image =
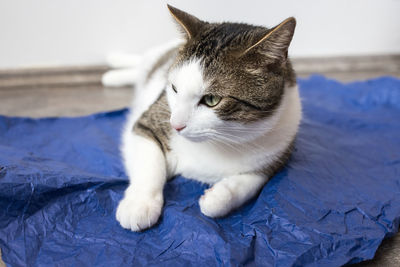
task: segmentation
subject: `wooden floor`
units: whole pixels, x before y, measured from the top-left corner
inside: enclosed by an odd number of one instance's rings
[[[80,116],[102,111],[120,109],[129,105],[133,89],[127,88],[104,88],[100,82],[101,75],[109,68],[102,66],[89,66],[87,67],[51,68],[44,69],[0,70],[0,114],[11,116],[45,117],[52,116]],[[389,55],[391,56],[363,57],[347,57],[316,59],[294,59],[294,65],[299,77],[305,78],[314,73],[318,73],[344,82],[369,79],[385,75],[394,76],[400,78],[400,55]],[[374,260],[361,263],[355,266],[400,266],[400,234],[393,238],[385,240],[379,249]],[[0,267],[4,266],[0,258]]]
[[[0,70],[0,114],[14,116],[28,116],[32,117],[55,116],[79,116],[101,111],[118,109],[129,105],[132,93],[131,88],[105,88],[101,86],[100,80],[101,76],[108,68],[104,66],[88,66],[86,67],[78,67],[34,69]],[[385,75],[400,77],[400,54],[390,56],[368,57],[343,57],[316,59],[310,58],[294,59],[294,66],[299,77],[307,77],[311,74],[318,73],[345,82],[368,79]]]

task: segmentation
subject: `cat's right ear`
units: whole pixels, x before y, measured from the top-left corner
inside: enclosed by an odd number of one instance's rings
[[[266,56],[270,59],[274,60],[285,61],[287,57],[288,49],[289,46],[293,37],[296,25],[296,21],[294,17],[290,17],[278,25],[267,32],[263,37],[250,47],[245,50],[242,55],[254,52]]]
[[[168,8],[171,14],[175,20],[178,24],[185,35],[186,39],[188,40],[194,37],[198,33],[205,23],[194,16],[191,15],[174,7],[170,5],[167,5]]]

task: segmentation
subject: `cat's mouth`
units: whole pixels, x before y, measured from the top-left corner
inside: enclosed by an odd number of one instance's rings
[[[194,142],[198,143],[207,141],[208,139],[207,137],[197,136],[193,137],[195,136],[187,136],[189,137],[184,137],[187,139],[193,142]]]
[[[189,131],[185,130],[177,133],[179,134],[179,135],[193,142],[204,142],[211,139],[211,134],[207,132],[203,131]]]
[[[241,139],[239,138],[235,138],[235,136],[231,135],[228,137],[224,134],[214,130],[210,129],[208,130],[188,131],[184,131],[177,133],[181,136],[190,141],[198,143],[202,142],[221,143],[227,143],[236,144],[240,143]]]
[[[190,141],[198,143],[200,142],[204,142],[210,139],[208,138],[210,137],[198,135],[191,135],[179,134]]]

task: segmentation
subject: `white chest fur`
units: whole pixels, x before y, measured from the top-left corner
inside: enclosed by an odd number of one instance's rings
[[[268,159],[268,152],[262,149],[254,150],[240,148],[224,147],[211,144],[194,143],[176,134],[171,139],[171,151],[168,155],[168,163],[172,168],[174,174],[181,174],[186,177],[210,184],[215,183],[223,178],[241,173],[245,173],[261,167]]]

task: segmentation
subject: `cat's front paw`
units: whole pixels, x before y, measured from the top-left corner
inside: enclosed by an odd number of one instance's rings
[[[133,231],[140,231],[149,228],[155,224],[158,220],[161,214],[163,203],[163,197],[161,193],[155,196],[151,196],[138,194],[134,194],[124,197],[119,204],[116,213],[116,218],[123,228],[132,230]]]
[[[229,188],[221,184],[216,184],[208,190],[206,190],[204,195],[200,197],[199,203],[201,211],[203,214],[209,217],[221,217],[227,215],[232,209],[232,205],[233,195]]]

